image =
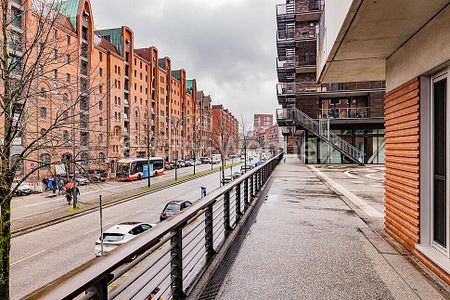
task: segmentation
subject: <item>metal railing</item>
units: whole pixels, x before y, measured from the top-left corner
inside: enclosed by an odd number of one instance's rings
[[[320,115],[322,119],[359,119],[368,118],[370,109],[369,107],[358,107],[356,108],[326,108],[320,109]]]
[[[292,82],[294,83],[278,83],[277,86],[277,95],[279,96],[283,96],[294,95],[301,92],[316,92],[320,91],[320,85],[317,84],[313,82],[308,82],[298,83]]]
[[[320,12],[323,10],[324,4],[324,0],[310,0],[310,1],[302,3],[297,3],[299,4],[295,5],[295,10],[296,14],[302,14],[311,13]]]
[[[253,207],[252,203],[261,189],[270,177],[271,173],[282,158],[282,154],[279,154],[268,161],[243,175],[229,184],[213,192],[195,203],[170,220],[162,222],[148,232],[141,235],[103,257],[93,260],[74,270],[25,298],[36,299],[113,299],[145,299],[154,291],[158,291],[153,299],[183,299],[189,294],[211,261],[222,247],[232,231],[236,229],[242,218]]]
[[[295,94],[309,92],[315,93],[320,92],[360,92],[383,91],[385,90],[385,81],[374,81],[372,82],[361,82],[347,83],[325,84],[317,84],[313,82],[305,82],[299,83],[295,82],[289,83],[281,83],[277,84],[277,96],[284,96],[288,94]],[[284,60],[277,59],[277,67],[281,70],[284,66],[287,70],[292,64],[298,67],[300,63],[296,59],[290,58],[283,61]],[[282,65],[285,63],[287,65]]]
[[[360,164],[364,164],[364,158],[365,154],[357,148],[340,137],[330,130],[329,119],[325,120],[324,119],[314,120],[302,111],[296,108],[290,108],[286,109],[278,109],[276,114],[279,124],[286,123],[294,123],[301,126],[337,150],[351,161]]]
[[[291,15],[293,16],[295,12],[295,1],[292,0],[288,3],[284,4],[280,4],[276,5],[276,15],[279,16],[287,16]]]
[[[276,31],[277,42],[294,42],[309,41],[314,42],[317,38],[317,34],[315,29],[302,30],[298,30],[294,28],[286,28],[288,29],[278,30]]]

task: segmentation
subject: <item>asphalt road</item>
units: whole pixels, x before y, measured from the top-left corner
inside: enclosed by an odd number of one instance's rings
[[[53,195],[52,193],[46,192],[45,193],[13,198],[12,205],[12,214],[11,216],[13,221],[29,216],[37,214],[61,207],[67,207],[67,203],[64,196]],[[128,182],[112,181],[84,186],[80,187],[81,196],[78,198],[82,202],[89,202],[98,201],[98,197],[101,193],[104,196],[112,195],[116,193],[120,193],[147,186],[147,180],[145,179],[140,181]],[[172,179],[174,178],[174,170],[165,171],[165,175],[150,178],[152,183],[156,183]],[[178,178],[192,174],[193,174],[193,167],[185,167],[177,170],[178,174]],[[207,164],[196,166],[197,172],[203,171],[211,169],[211,165]],[[215,168],[219,166],[219,164],[212,166]]]
[[[95,257],[94,250],[95,242],[99,235],[99,220],[98,211],[80,217],[17,237],[12,240],[11,257],[11,299],[18,299],[46,284]],[[104,209],[103,214],[104,221],[102,226],[106,229],[118,223],[125,221],[136,221],[154,223],[159,222],[159,214],[166,202],[170,200],[177,200],[184,199],[192,201],[198,200],[200,196],[200,187],[205,186],[209,192],[220,187],[218,172],[210,175],[157,192],[120,204]],[[142,181],[124,185],[146,185]],[[91,195],[95,196],[99,193],[93,190]],[[229,175],[231,171],[227,169],[225,175]],[[186,172],[190,171],[186,167]],[[113,188],[108,191],[113,192]]]

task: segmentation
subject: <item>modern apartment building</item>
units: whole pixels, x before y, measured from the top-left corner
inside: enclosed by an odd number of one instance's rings
[[[355,0],[328,0],[325,7],[322,33],[319,43],[318,77],[321,82],[368,80],[387,80],[387,93],[384,99],[386,126],[385,224],[386,231],[441,278],[450,284],[450,206],[449,185],[450,181],[449,146],[450,84],[450,1],[390,0],[365,1]]]
[[[51,28],[52,45],[43,43],[54,61],[65,60],[62,66],[52,63],[52,69],[42,70],[41,93],[30,101],[26,117],[21,117],[25,133],[14,141],[13,154],[18,156],[38,136],[44,134],[54,121],[59,111],[69,103],[76,103],[74,114],[77,120],[52,132],[37,151],[30,156],[19,169],[18,177],[41,164],[46,164],[35,174],[39,177],[55,175],[55,165],[73,161],[87,169],[102,169],[114,173],[115,164],[119,159],[153,156],[160,156],[169,161],[176,159],[188,159],[209,151],[212,130],[211,111],[211,99],[198,93],[196,80],[188,80],[185,70],[173,70],[170,58],[160,56],[157,47],[135,48],[135,35],[129,27],[95,30],[94,19],[89,0],[66,0],[58,10],[57,24]],[[11,1],[11,13],[14,21],[11,27],[11,33],[18,42],[11,50],[21,60],[20,46],[25,39],[22,34],[30,34],[41,26],[30,8],[33,2]],[[197,145],[195,141],[198,127],[202,143]],[[63,89],[70,85],[75,88]]]
[[[219,154],[223,151],[226,156],[230,155],[237,154],[239,149],[239,122],[228,109],[225,109],[223,105],[219,104],[220,105],[212,105],[212,148],[214,154]]]
[[[323,8],[326,3],[322,0],[286,0],[286,4],[281,4],[276,6],[277,24],[277,48],[278,52],[277,65],[278,80],[277,91],[278,102],[283,108],[277,111],[277,120],[279,125],[283,127],[283,134],[288,142],[287,151],[291,153],[297,153],[305,163],[384,163],[384,151],[385,147],[384,136],[383,98],[386,84],[382,81],[364,81],[346,82],[342,80],[328,84],[318,84],[316,75],[317,55],[317,39],[322,30],[320,24]]]

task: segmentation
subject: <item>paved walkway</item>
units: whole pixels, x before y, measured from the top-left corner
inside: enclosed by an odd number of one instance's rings
[[[273,180],[268,196],[246,238],[233,265],[227,275],[219,293],[219,299],[445,299],[431,283],[398,252],[370,229],[354,211],[322,182],[311,170],[293,158],[288,158],[285,164],[280,165],[273,174]]]

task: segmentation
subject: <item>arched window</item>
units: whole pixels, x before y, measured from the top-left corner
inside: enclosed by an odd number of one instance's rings
[[[51,160],[51,156],[48,154],[41,154],[40,157],[41,169],[49,169]]]
[[[89,162],[89,154],[86,152],[81,152],[80,157],[80,161],[81,159],[80,164],[83,166],[87,166]]]

